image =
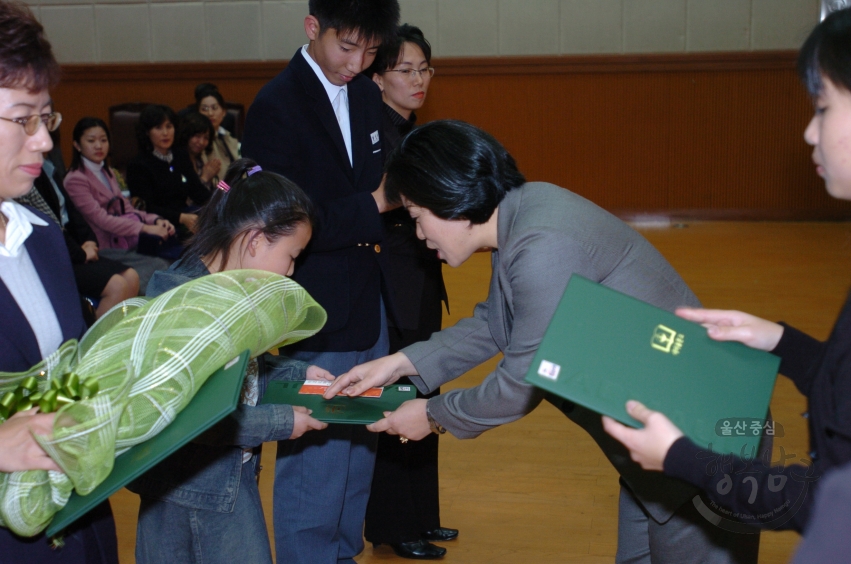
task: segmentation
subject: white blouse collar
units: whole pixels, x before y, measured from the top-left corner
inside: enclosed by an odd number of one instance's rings
[[[19,251],[33,230],[33,225],[42,226],[47,226],[47,223],[25,207],[11,200],[3,200],[0,204],[0,209],[7,219],[5,235],[5,244],[0,243],[0,256],[11,257],[17,256]]]

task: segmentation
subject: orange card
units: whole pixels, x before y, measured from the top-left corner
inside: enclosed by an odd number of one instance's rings
[[[298,394],[322,395],[333,382],[334,381],[318,380],[306,380],[300,389]],[[358,397],[364,397],[377,398],[381,397],[383,390],[381,387],[372,387]],[[346,396],[342,393],[338,393],[337,396]]]

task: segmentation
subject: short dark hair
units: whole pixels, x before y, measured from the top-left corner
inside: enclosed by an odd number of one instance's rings
[[[405,43],[412,43],[418,46],[422,51],[428,64],[431,64],[431,46],[424,36],[423,32],[418,27],[405,23],[398,27],[395,34],[388,40],[382,44],[376,57],[373,63],[364,73],[366,76],[371,77],[376,74],[382,74],[388,70],[393,68],[397,65]]]
[[[230,187],[226,190],[216,189],[207,204],[199,211],[196,223],[196,232],[189,241],[186,251],[187,256],[204,257],[221,253],[222,265],[227,263],[230,248],[239,237],[253,229],[257,229],[271,241],[283,236],[291,235],[302,224],[313,225],[313,206],[309,198],[295,183],[276,173],[265,171],[249,172],[258,165],[252,160],[243,158],[233,162],[225,174],[224,182]]]
[[[382,43],[392,38],[398,24],[400,13],[398,0],[308,0],[309,14],[313,16],[319,21],[321,34],[330,29],[335,29],[337,34],[342,36],[351,35],[367,41],[377,41]]]
[[[107,125],[102,119],[95,117],[83,117],[75,124],[72,134],[72,138],[75,143],[79,144],[83,135],[88,130],[95,127],[99,127],[103,129],[106,135],[108,142],[111,142],[110,131]],[[72,159],[68,171],[82,170],[83,166],[82,156],[76,147],[72,146]],[[103,169],[107,175],[112,176],[108,166],[104,166]],[[105,159],[105,165],[109,161]]]
[[[52,52],[51,46],[45,36],[43,27],[35,18],[29,8],[21,4],[2,0],[0,4],[0,88],[25,88],[32,93],[47,90],[59,81],[60,68]]]
[[[140,114],[136,127],[137,142],[139,147],[140,153],[150,153],[153,149],[153,145],[148,135],[151,129],[155,128],[167,121],[171,122],[173,126],[177,127],[177,118],[175,113],[169,106],[158,104],[152,104],[145,107]]]
[[[836,86],[851,92],[851,7],[830,13],[811,33],[800,50],[798,61],[798,72],[806,88],[812,96],[818,96],[824,89],[822,77],[826,77]]]
[[[204,115],[195,111],[191,111],[182,117],[178,130],[175,143],[175,147],[187,147],[190,139],[198,134],[207,133],[210,142],[205,150],[205,154],[210,154],[213,149],[213,142],[216,138],[216,134],[211,121]]]
[[[441,120],[431,122],[414,130],[406,136],[388,158],[385,168],[386,175],[385,188],[387,201],[398,203],[402,196],[413,204],[427,209],[441,219],[465,219],[474,224],[482,224],[487,222],[507,192],[525,183],[525,178],[518,170],[514,159],[502,145],[490,134],[465,122],[450,120]]]
[[[210,96],[214,97],[222,108],[225,109],[225,102],[223,97],[215,84],[209,83],[200,83],[196,88],[194,93],[196,102],[196,110],[200,110],[201,101],[205,98]]]

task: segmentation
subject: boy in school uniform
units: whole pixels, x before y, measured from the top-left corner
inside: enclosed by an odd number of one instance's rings
[[[378,86],[361,72],[371,64],[382,41],[394,34],[399,18],[398,0],[311,0],[304,24],[309,43],[296,52],[285,69],[261,89],[247,113],[242,153],[258,162],[264,169],[280,173],[301,186],[316,206],[316,224],[312,241],[300,257],[294,278],[328,311],[328,321],[320,333],[287,349],[286,354],[340,374],[359,364],[388,354],[388,340],[382,288],[381,243],[385,232],[380,214],[389,210],[381,183],[384,158],[381,139],[382,101]],[[363,550],[362,529],[372,476],[377,437],[360,425],[330,425],[327,430],[278,444],[274,498],[274,523],[277,560],[280,564],[349,563]]]

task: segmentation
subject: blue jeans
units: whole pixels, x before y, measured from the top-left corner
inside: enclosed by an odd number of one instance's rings
[[[274,524],[277,564],[354,564],[354,557],[363,550],[363,525],[373,472],[377,442],[377,435],[366,430],[363,425],[330,425],[325,431],[310,431],[298,439],[278,442],[274,490]],[[388,337],[384,308],[382,303],[382,326],[378,340],[369,350],[348,352],[284,352],[290,357],[317,365],[338,376],[359,364],[384,356],[388,353]]]
[[[256,480],[256,468],[259,463],[259,457],[255,456],[243,464],[235,503],[231,512],[224,512],[186,507],[169,501],[164,501],[142,496],[137,527],[136,564],[170,564],[175,562],[198,564],[230,564],[237,562],[264,564],[272,564],[271,551],[263,512]]]

